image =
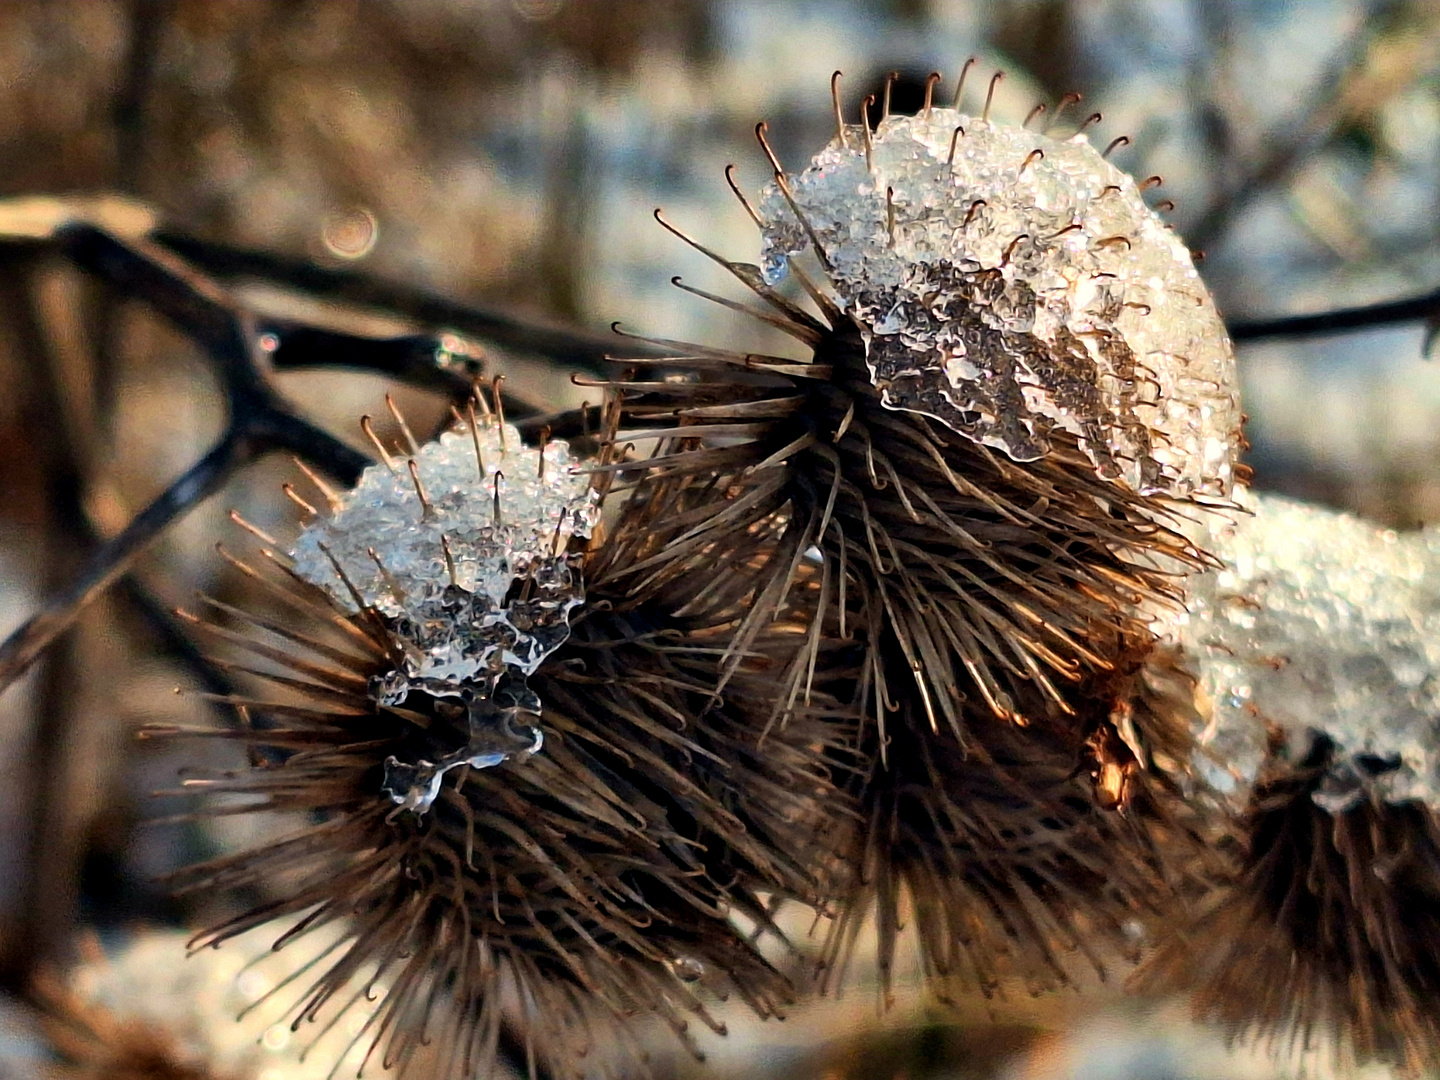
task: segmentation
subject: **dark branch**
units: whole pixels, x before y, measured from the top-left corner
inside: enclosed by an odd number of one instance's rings
[[[453,349],[444,336],[418,334],[387,338],[365,337],[325,328],[276,320],[261,322],[260,332],[274,334],[275,346],[270,353],[270,365],[277,370],[296,370],[314,368],[347,368],[379,373],[418,388],[432,390],[458,398],[467,396],[483,368],[478,359]]]
[[[270,450],[281,449],[298,455],[347,485],[353,485],[371,460],[305,419],[272,387],[264,369],[345,366],[372,370],[457,397],[470,391],[473,359],[462,346],[441,336],[415,335],[379,340],[280,320],[260,325],[223,287],[169,250],[145,241],[125,241],[84,222],[64,226],[55,233],[56,245],[78,266],[97,276],[119,294],[143,300],[203,347],[219,377],[230,415],[225,436],[209,453],[112,540],[94,550],[76,579],[0,645],[0,693],[13,683],[98,594],[115,581],[172,522],[225,483],[232,475]],[[357,290],[372,301],[397,298],[399,310],[519,345],[544,353],[548,349],[599,364],[600,351],[594,341],[563,331],[539,331],[503,317],[481,313],[402,287],[258,255],[200,245],[196,251],[230,253],[242,268],[254,262],[287,270],[299,282],[333,286],[340,293]],[[516,417],[534,411],[515,401]],[[171,249],[187,248],[178,238],[170,237]]]
[[[78,222],[63,226],[54,234],[57,245],[76,265],[97,276],[122,295],[142,299],[207,350],[226,384],[227,395],[241,386],[248,388],[263,379],[252,363],[251,345],[238,306],[217,283],[197,272],[163,248],[144,241],[123,241],[90,223]]]
[[[1249,341],[1274,338],[1296,338],[1341,333],[1415,321],[1432,322],[1440,318],[1440,289],[1417,297],[1311,314],[1251,320],[1240,320],[1230,323],[1230,334],[1235,341]]]
[[[616,350],[614,339],[605,335],[534,324],[504,314],[452,300],[419,288],[378,278],[355,270],[326,268],[300,259],[228,246],[161,229],[153,235],[156,241],[211,273],[224,277],[253,277],[281,283],[315,295],[343,300],[403,315],[429,326],[450,328],[494,345],[592,371],[604,370],[605,358]]]
[[[177,518],[223,485],[236,468],[253,460],[253,450],[227,436],[134,519],[126,529],[93,552],[68,587],[55,596],[0,645],[0,691],[9,686],[28,669],[54,639],[74,622],[80,611],[126,571],[136,558]]]

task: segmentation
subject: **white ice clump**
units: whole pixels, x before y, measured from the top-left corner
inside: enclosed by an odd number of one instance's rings
[[[305,578],[323,586],[342,603],[353,606],[352,599],[320,545],[325,545],[368,605],[395,617],[413,608],[415,600],[439,595],[450,582],[441,539],[447,539],[454,563],[456,585],[465,592],[486,597],[501,606],[512,582],[533,564],[554,560],[553,552],[572,536],[588,536],[598,512],[587,474],[579,470],[564,440],[550,440],[542,451],[524,445],[516,428],[482,416],[473,434],[468,427],[449,431],[422,447],[413,459],[433,511],[425,512],[404,458],[397,458],[393,469],[381,463],[366,469],[355,488],[341,496],[341,509],[305,528],[295,545],[296,570]],[[380,556],[383,572],[368,552],[372,549]],[[498,483],[500,499],[497,519],[495,494]]]
[[[787,185],[822,249],[832,282],[863,334],[872,378],[890,408],[924,413],[1018,461],[1037,460],[1051,450],[1050,431],[1074,434],[1100,474],[1142,492],[1229,496],[1240,437],[1238,390],[1231,342],[1186,247],[1142,200],[1136,182],[1103,159],[1082,133],[1065,140],[935,107],[926,115],[886,118],[873,135],[869,165],[860,126],[850,126]],[[786,273],[787,259],[810,246],[809,235],[777,184],[762,192],[763,272],[772,285]]]
[[[1266,757],[1268,728],[1277,734],[1281,753],[1294,765],[1303,760],[1321,735],[1335,746],[1331,765],[1314,799],[1335,813],[1372,794],[1391,803],[1417,799],[1440,810],[1440,529],[1401,536],[1340,513],[1241,490],[1236,495],[1249,514],[1210,518],[1210,536],[1202,542],[1224,565],[1189,580],[1186,613],[1161,622],[1162,636],[1184,647],[1188,668],[1197,676],[1200,711],[1207,719],[1195,763],[1201,776],[1242,807]]]
[[[588,479],[562,440],[550,440],[542,450],[524,446],[518,431],[493,417],[482,417],[475,426],[448,431],[409,458],[369,467],[333,514],[304,528],[293,550],[296,572],[354,610],[351,585],[363,604],[381,614],[404,656],[396,670],[375,681],[374,694],[383,704],[398,705],[413,691],[462,702],[470,744],[434,761],[387,761],[385,788],[397,804],[422,811],[434,800],[445,771],[462,763],[481,768],[538,751],[544,738],[538,728],[515,722],[521,714],[539,714],[539,703],[523,682],[568,637],[570,611],[584,600],[579,571],[566,552],[570,536],[588,537],[599,516],[598,502]]]

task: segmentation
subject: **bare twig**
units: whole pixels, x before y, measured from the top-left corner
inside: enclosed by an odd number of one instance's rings
[[[389,281],[354,270],[321,267],[307,261],[202,240],[162,228],[154,233],[154,240],[203,269],[222,278],[251,277],[281,283],[315,295],[378,308],[409,317],[424,325],[450,328],[483,341],[519,352],[594,371],[603,370],[606,357],[615,351],[614,339],[606,335],[541,325],[443,297],[409,285]]]
[[[77,617],[81,610],[125,572],[141,552],[174,520],[219,488],[238,467],[255,459],[254,448],[243,445],[241,441],[226,437],[133,520],[123,532],[97,549],[66,589],[48,599],[44,606],[0,645],[0,689],[8,688]]]
[[[1280,338],[1297,338],[1341,333],[1409,322],[1424,321],[1430,326],[1428,333],[1432,337],[1440,320],[1440,289],[1415,297],[1310,314],[1262,319],[1232,321],[1230,325],[1231,337],[1238,342]]]
[[[78,223],[62,227],[55,235],[62,250],[77,264],[99,276],[125,295],[141,297],[204,346],[217,370],[230,412],[227,432],[213,448],[119,534],[93,552],[68,588],[49,599],[41,610],[0,645],[0,692],[12,684],[99,593],[115,581],[168,525],[220,487],[234,473],[270,450],[283,449],[301,456],[347,484],[353,483],[370,460],[298,415],[270,386],[257,360],[261,352],[255,323],[220,287],[167,252],[140,241],[122,241],[89,224]]]
[[[454,353],[444,335],[414,334],[383,338],[368,337],[310,325],[276,320],[263,320],[259,328],[262,334],[274,334],[274,347],[270,354],[270,364],[276,370],[294,370],[323,367],[362,370],[381,374],[418,388],[437,391],[462,401],[471,391],[475,380],[482,372],[480,363],[467,355]],[[525,402],[506,400],[506,411],[526,411]]]

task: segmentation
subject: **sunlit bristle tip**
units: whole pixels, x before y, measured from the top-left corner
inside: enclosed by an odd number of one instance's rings
[[[961,107],[966,80],[971,69],[978,61],[978,57],[970,56],[964,63],[961,70],[952,102],[952,108],[958,111]]]
[[[989,122],[991,109],[996,89],[1005,76],[1005,71],[997,70],[992,76],[988,86],[981,116],[982,122]]]
[[[395,471],[394,459],[384,446],[374,431],[371,417],[367,415],[360,418],[360,425],[366,437],[375,448],[382,461],[391,472]]]

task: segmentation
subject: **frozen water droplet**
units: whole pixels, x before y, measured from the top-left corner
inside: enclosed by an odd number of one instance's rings
[[[523,760],[543,749],[544,736],[540,728],[524,721],[524,717],[538,718],[540,700],[528,687],[514,678],[501,676],[485,697],[469,691],[465,696],[468,737],[465,745],[432,761],[421,759],[409,764],[392,755],[385,760],[382,788],[395,804],[420,814],[428,810],[438,796],[445,772],[462,765],[478,769],[490,768],[512,759]]]
[[[696,982],[703,978],[706,973],[705,965],[698,959],[688,956],[678,956],[672,961],[672,965],[678,977],[684,982]]]
[[[771,287],[779,285],[788,276],[788,259],[784,254],[771,250],[767,247],[762,256],[761,267],[763,281]]]

